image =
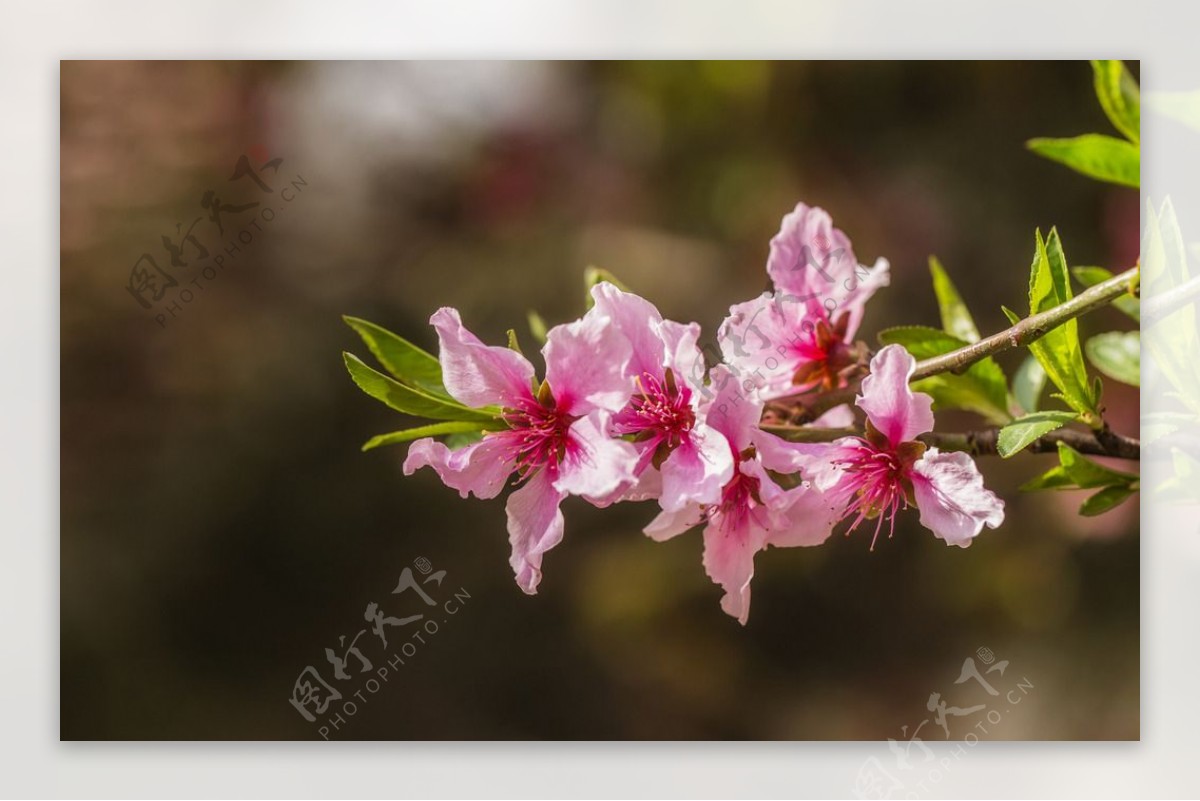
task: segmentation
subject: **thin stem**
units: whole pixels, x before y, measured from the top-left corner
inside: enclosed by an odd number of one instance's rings
[[[1035,453],[1057,452],[1057,443],[1063,442],[1083,454],[1134,460],[1140,460],[1140,441],[1105,429],[1090,431],[1064,428],[1046,435],[1034,441],[1026,450]],[[931,432],[918,438],[926,444],[945,450],[965,452],[972,456],[997,455],[999,427],[958,433],[944,432]],[[847,436],[860,436],[862,432],[849,428],[819,428],[764,424],[762,429],[790,441],[811,443],[828,442]]]
[[[972,364],[989,356],[1014,348],[1025,346],[1072,319],[1106,305],[1130,291],[1137,285],[1139,267],[1134,267],[1088,289],[1062,304],[1046,311],[1027,317],[1006,330],[954,351],[919,362],[912,378],[916,380],[945,372],[961,373]]]

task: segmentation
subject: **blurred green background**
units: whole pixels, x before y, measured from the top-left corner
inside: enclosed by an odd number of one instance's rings
[[[367,317],[433,350],[430,313],[454,305],[472,330],[495,345],[535,307],[551,325],[581,313],[583,268],[605,266],[675,319],[701,322],[708,343],[729,306],[764,290],[767,242],[798,199],[828,209],[864,263],[890,258],[893,282],[869,304],[863,338],[893,324],[937,324],[925,259],[937,253],[987,332],[1005,326],[999,305],[1022,306],[1035,227],[1058,225],[1070,263],[1127,268],[1138,256],[1138,193],[1098,184],[1025,152],[1026,138],[1108,130],[1085,63],[399,63],[63,62],[61,73],[61,736],[65,739],[313,739],[318,733],[288,702],[299,671],[309,664],[333,681],[323,650],[360,631],[367,602],[389,607],[398,574],[420,556],[448,572],[442,597],[464,587],[472,597],[335,735],[340,739],[900,739],[925,719],[931,691],[960,706],[982,700],[954,684],[964,659],[983,646],[1010,663],[1002,687],[1024,677],[1036,688],[985,739],[1137,739],[1139,731],[1139,541],[1135,502],[1094,520],[1076,517],[1080,494],[1019,496],[1015,487],[1054,460],[1028,454],[982,464],[988,484],[1008,502],[1006,523],[965,550],[946,547],[909,516],[870,554],[868,531],[815,548],[760,553],[750,623],[743,629],[719,610],[720,591],[702,572],[698,532],[656,545],[640,533],[655,507],[629,504],[601,511],[569,499],[565,542],[548,555],[539,596],[523,596],[508,570],[503,499],[462,501],[429,471],[402,477],[403,447],[359,453],[366,438],[411,423],[360,393],[344,371],[340,351],[367,352],[339,315]],[[201,215],[210,188],[227,204],[253,199],[276,212],[213,280],[191,284],[201,267],[172,268],[160,240]],[[194,295],[164,326],[138,304],[125,289],[131,267],[144,251]],[[1116,429],[1137,432],[1137,390],[1107,381],[1105,399]],[[206,218],[194,230],[216,255],[257,212],[225,215],[224,240]],[[230,178],[242,154],[257,168],[273,192]],[[1083,335],[1128,325],[1108,309],[1081,322]],[[369,631],[358,644],[376,666],[387,662]],[[969,416],[941,415],[938,427],[983,425]],[[979,716],[950,719],[954,740]],[[300,176],[304,182],[284,204],[279,190]],[[920,736],[943,738],[931,720]],[[1011,375],[1021,356],[1000,357]]]

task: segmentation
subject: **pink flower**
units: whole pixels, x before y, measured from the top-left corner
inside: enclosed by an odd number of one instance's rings
[[[780,232],[771,240],[767,270],[777,290],[733,307],[717,334],[725,360],[757,386],[761,397],[770,399],[812,388],[834,389],[846,385],[845,372],[859,361],[854,341],[868,299],[889,281],[887,260],[879,259],[871,269],[859,265],[846,235],[834,227],[826,211],[800,203],[783,220]]]
[[[762,407],[761,403],[747,399],[726,366],[720,365],[711,372],[713,396],[701,405],[707,424],[722,436],[736,466],[716,502],[705,504],[689,501],[676,511],[663,511],[645,529],[645,534],[661,542],[700,524],[705,524],[703,564],[709,577],[724,589],[721,608],[744,625],[748,619],[755,554],[769,546],[785,547],[821,544],[829,535],[835,520],[830,505],[813,489],[804,483],[790,489],[781,488],[767,472],[796,473],[805,458],[800,448],[758,428]]]
[[[908,384],[917,362],[901,345],[888,345],[871,360],[870,375],[864,379],[857,404],[868,416],[866,438],[847,437],[829,444],[799,446],[816,459],[806,464],[814,470],[813,482],[837,508],[839,519],[855,515],[850,531],[867,519],[877,519],[872,547],[886,518],[891,536],[897,511],[914,504],[919,508],[921,523],[949,544],[967,548],[985,524],[994,529],[1004,521],[1004,503],[985,487],[974,461],[963,452],[943,453],[918,441],[917,437],[933,429],[932,398],[922,393],[913,393]]]
[[[598,315],[550,330],[544,351],[547,378],[535,392],[534,367],[522,355],[508,348],[487,346],[464,327],[456,310],[442,307],[430,319],[438,334],[445,389],[458,401],[473,408],[495,405],[501,407],[508,430],[485,433],[481,441],[453,451],[431,437],[413,442],[403,467],[406,476],[423,466],[433,467],[445,484],[465,497],[494,498],[514,473],[520,486],[507,500],[508,529],[512,551],[510,562],[521,590],[533,595],[541,578],[542,555],[561,541],[564,523],[559,503],[568,495],[602,498],[633,482],[637,454],[630,444],[608,437],[609,415],[626,407],[630,395],[625,371],[632,351],[625,337],[613,335],[608,318]]]
[[[631,440],[639,455],[635,471],[642,481],[620,499],[633,500],[657,497],[663,509],[674,512],[690,501],[715,504],[733,473],[733,461],[726,440],[696,415],[704,389],[705,363],[697,343],[701,331],[696,323],[685,325],[664,319],[653,304],[638,296],[621,290],[605,281],[592,288],[594,306],[587,316],[598,315],[612,319],[612,330],[628,339],[633,350],[625,373],[630,377],[632,394],[629,403],[611,419],[611,432]]]

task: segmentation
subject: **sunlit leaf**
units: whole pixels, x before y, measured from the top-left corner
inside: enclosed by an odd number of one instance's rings
[[[957,290],[937,258],[930,256],[929,264],[943,328],[946,332],[966,342],[971,343],[978,341],[980,337],[979,332],[968,309]]]
[[[1003,427],[1000,431],[997,443],[997,450],[1000,456],[1007,458],[1019,452],[1041,437],[1075,420],[1076,416],[1073,412],[1059,411],[1041,411],[1024,416]]]
[[[1061,489],[1076,488],[1073,482],[1061,465],[1057,465],[1045,473],[1027,482],[1018,488],[1022,491],[1034,491],[1052,489]]]
[[[1106,114],[1114,126],[1133,143],[1138,143],[1140,136],[1140,92],[1138,84],[1123,63],[1118,60],[1093,60],[1094,83],[1096,94]]]
[[[450,421],[422,426],[375,436],[365,443],[362,447],[363,452],[381,446],[403,443],[426,437],[434,437],[442,435],[480,433],[488,427],[494,430],[499,430],[503,427],[503,423],[486,424],[470,421]]]
[[[1140,155],[1138,146],[1122,139],[1099,134],[1087,134],[1071,138],[1037,138],[1027,141],[1027,147],[1039,155],[1062,164],[1082,174],[1099,180],[1134,188],[1140,187]]]
[[[1136,494],[1137,490],[1127,486],[1119,485],[1113,485],[1105,488],[1094,494],[1084,501],[1079,510],[1079,514],[1086,516],[1096,516],[1111,510]]]
[[[394,379],[375,370],[350,353],[342,353],[346,366],[356,384],[366,393],[397,411],[415,416],[441,420],[492,422],[496,415],[484,410],[471,409],[460,404],[437,397],[400,383]]]
[[[1036,357],[1029,355],[1023,362],[1014,375],[1012,384],[1013,394],[1018,404],[1024,412],[1029,413],[1037,411],[1040,405],[1040,400],[1047,378],[1045,371]]]
[[[1140,477],[1136,475],[1113,470],[1085,457],[1069,445],[1059,442],[1058,447],[1060,464],[1073,483],[1081,489],[1085,489],[1117,485],[1128,486],[1138,481]]]
[[[1128,332],[1107,332],[1092,337],[1085,342],[1085,350],[1091,363],[1103,374],[1121,382],[1135,386],[1140,386],[1140,334],[1137,330]]]
[[[531,310],[527,313],[527,320],[530,331],[535,340],[540,344],[545,344],[547,337],[547,327],[545,321],[538,312]]]
[[[420,389],[429,394],[452,400],[444,387],[440,365],[436,357],[386,329],[368,321],[348,316],[343,316],[344,321],[359,334],[374,356],[392,375],[403,383]]]

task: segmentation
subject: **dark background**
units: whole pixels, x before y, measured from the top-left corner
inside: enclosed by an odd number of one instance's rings
[[[401,570],[423,556],[448,573],[439,601],[464,588],[471,598],[360,708],[335,735],[342,739],[635,738],[900,739],[927,718],[930,691],[961,707],[989,701],[974,684],[955,685],[963,660],[985,646],[1010,665],[997,687],[1033,686],[984,739],[1129,739],[1139,737],[1137,504],[1095,519],[1077,518],[1078,494],[1019,496],[1015,487],[1054,460],[1030,455],[982,464],[987,483],[1008,502],[1006,523],[965,550],[945,546],[908,514],[871,554],[864,533],[813,549],[772,550],[758,556],[751,621],[744,629],[718,609],[719,590],[702,572],[698,532],[658,545],[639,533],[655,509],[632,503],[601,511],[569,499],[565,541],[548,555],[539,596],[525,597],[511,579],[502,499],[462,501],[429,471],[402,477],[403,447],[359,453],[366,438],[410,423],[356,390],[340,362],[342,349],[368,355],[340,314],[363,316],[433,349],[427,317],[442,304],[459,308],[469,328],[496,345],[515,327],[535,308],[553,325],[581,313],[583,267],[606,266],[675,319],[700,321],[709,341],[728,307],[764,289],[767,242],[797,199],[827,208],[864,262],[890,258],[893,282],[869,304],[863,338],[895,323],[938,324],[925,259],[939,255],[987,333],[1005,326],[1000,304],[1022,309],[1035,227],[1059,226],[1070,263],[1125,268],[1137,257],[1138,193],[1092,182],[1024,151],[1025,138],[1109,131],[1084,63],[186,63],[62,63],[61,736],[65,739],[312,739],[318,734],[288,703],[296,676],[309,664],[333,681],[322,651],[361,629],[368,601],[402,616],[421,606],[391,593]],[[199,198],[211,188],[228,204],[256,200],[278,212],[212,281],[191,285],[200,267],[172,268],[159,239],[204,213]],[[165,325],[139,306],[123,287],[143,251],[194,293]],[[1137,391],[1107,380],[1105,399],[1117,430],[1137,431]],[[256,166],[280,157],[270,195],[228,176],[243,153]],[[247,215],[227,215],[224,240],[206,218],[195,230],[213,254],[231,246]],[[1108,309],[1081,322],[1084,335],[1129,324]],[[377,668],[388,660],[369,631],[358,643]],[[981,426],[970,416],[941,415],[938,427]],[[983,717],[949,719],[956,740]],[[291,203],[277,196],[299,177]],[[349,700],[361,682],[338,683]],[[1021,355],[1000,357],[1011,375]],[[944,736],[931,720],[920,736]]]

